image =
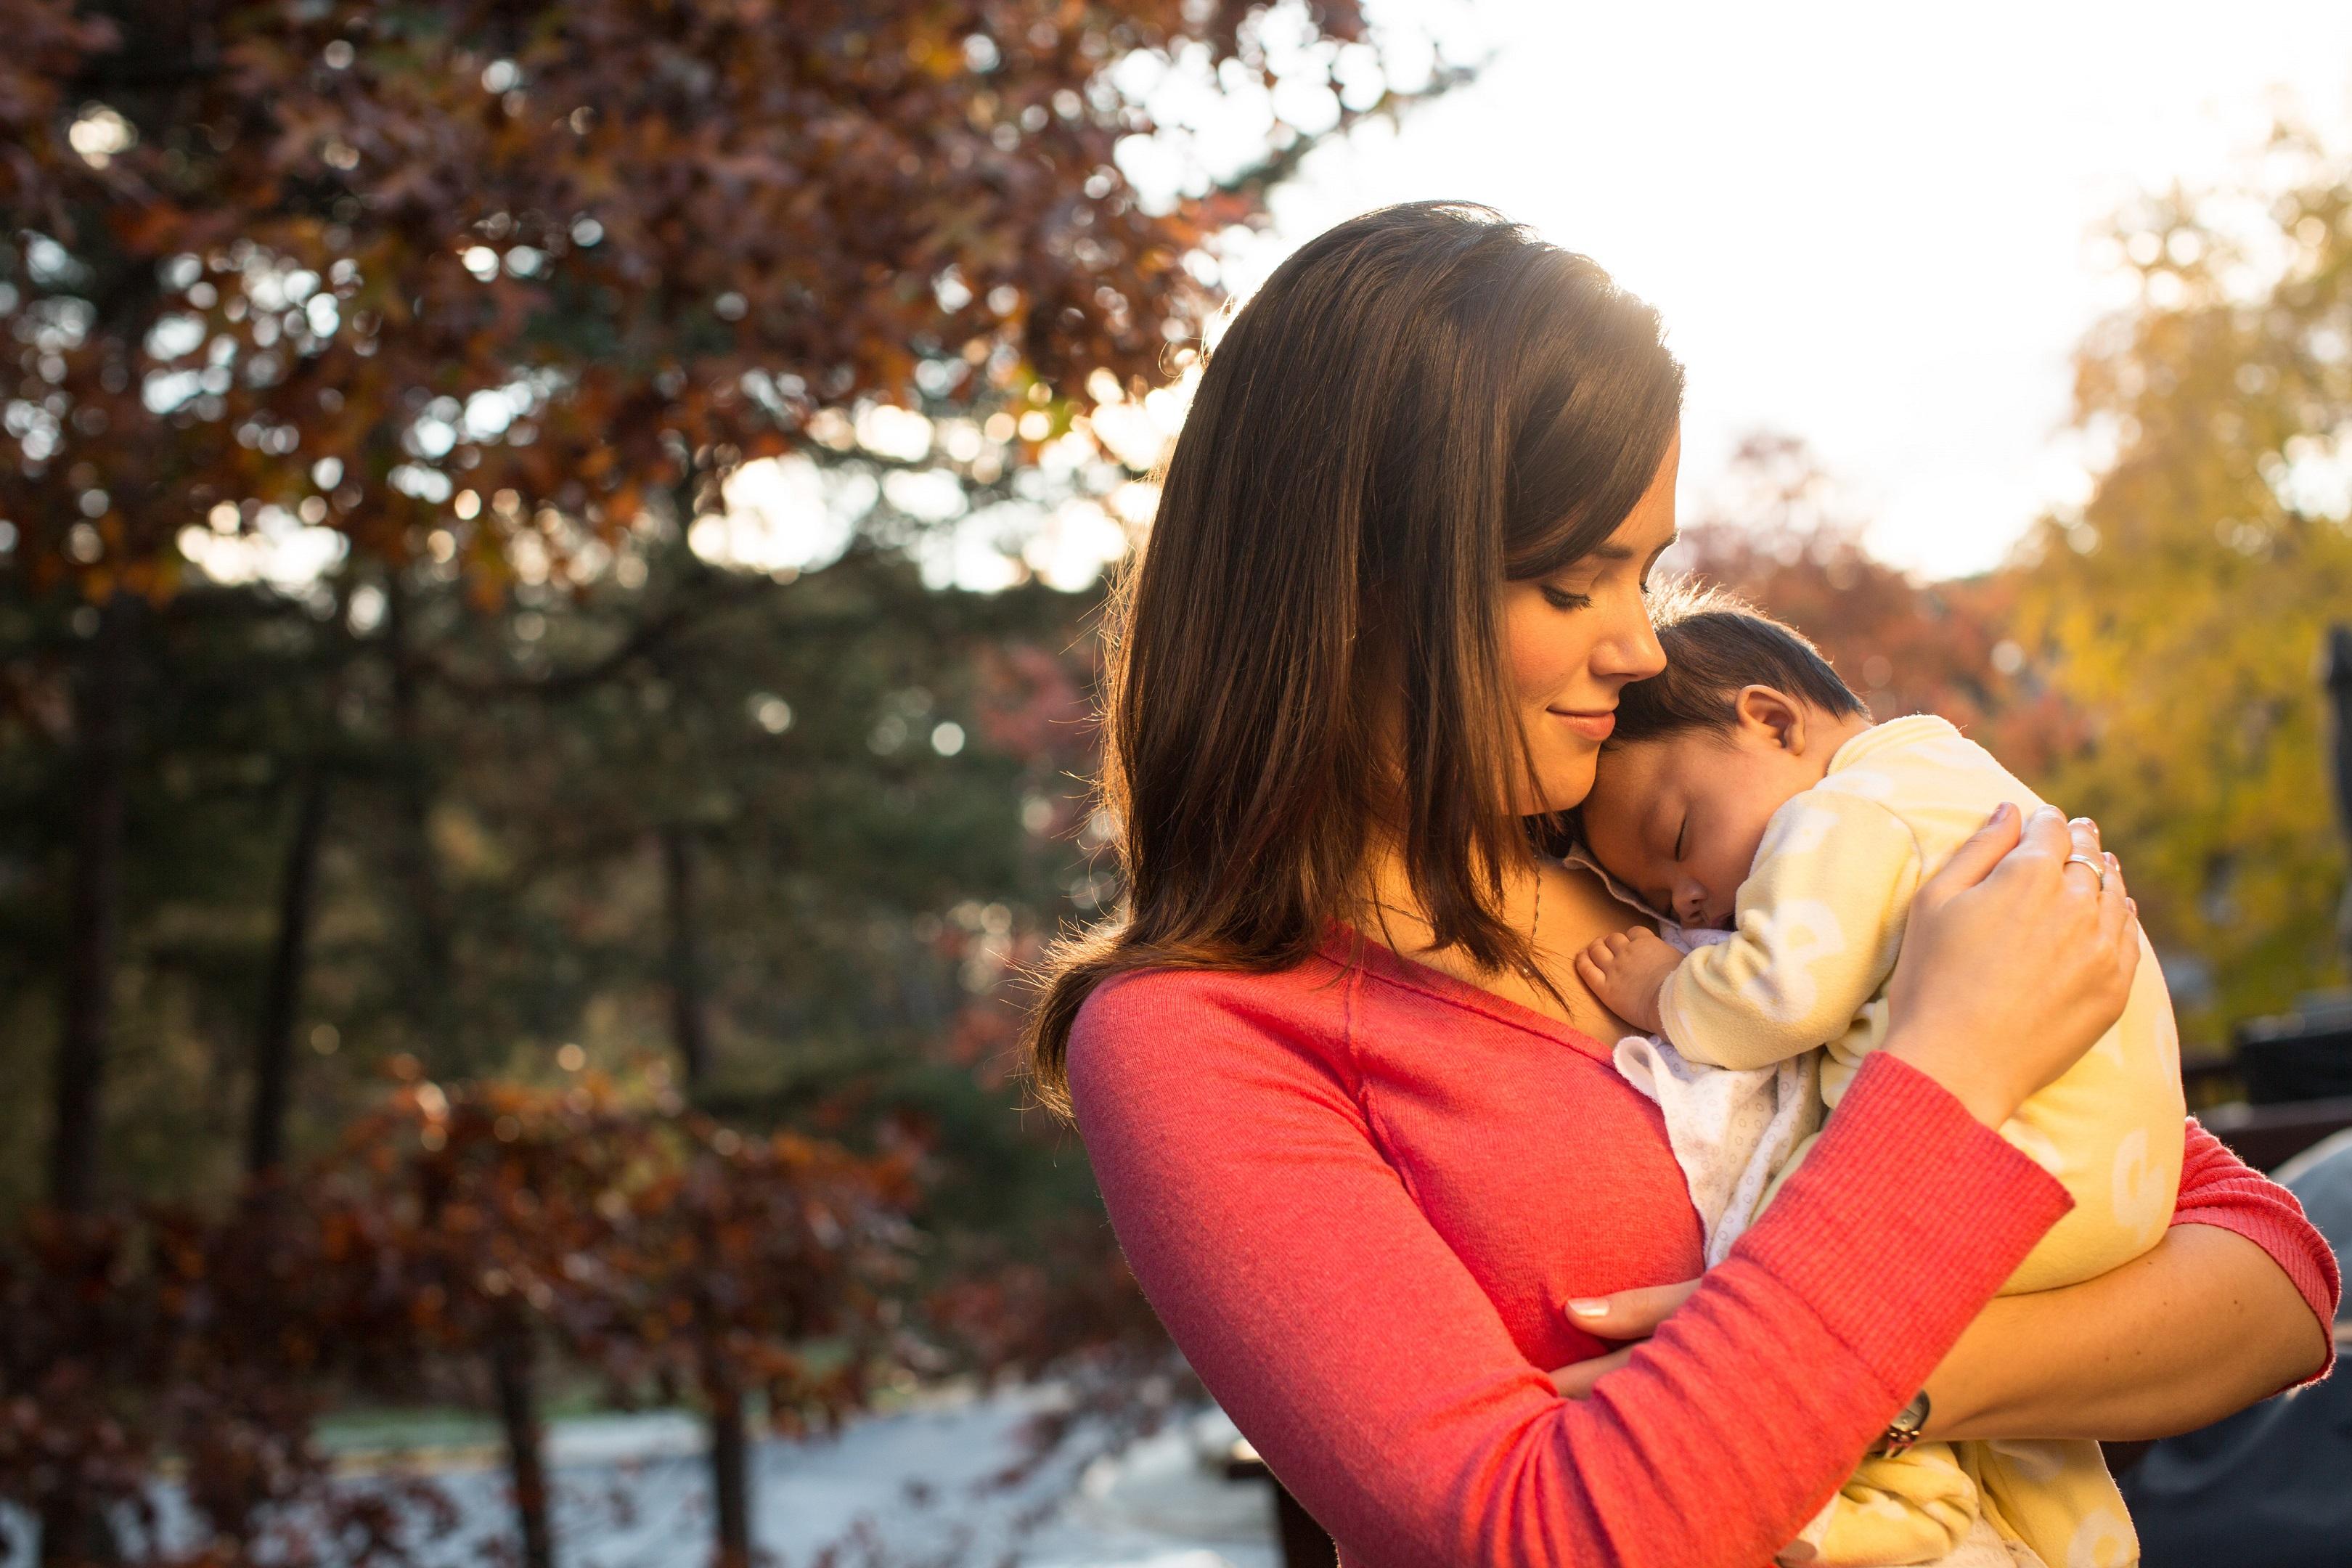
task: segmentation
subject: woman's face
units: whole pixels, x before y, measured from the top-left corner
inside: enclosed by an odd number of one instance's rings
[[[1650,622],[1644,590],[1653,564],[1676,536],[1675,500],[1679,456],[1677,434],[1642,499],[1601,546],[1549,577],[1507,584],[1504,602],[1507,648],[1518,712],[1535,764],[1535,798],[1517,805],[1521,815],[1566,810],[1581,803],[1592,785],[1599,750],[1614,727],[1614,710],[1623,684],[1659,673],[1666,661]]]

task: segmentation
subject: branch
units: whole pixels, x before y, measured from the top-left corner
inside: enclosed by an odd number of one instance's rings
[[[717,584],[704,593],[680,591],[667,608],[639,623],[614,648],[582,666],[541,676],[483,677],[460,671],[437,655],[412,655],[412,668],[446,689],[463,696],[480,698],[530,696],[545,699],[574,697],[614,677],[634,661],[655,651],[709,615],[716,615],[764,595],[776,586],[767,576],[750,576],[730,582],[705,573],[697,581]]]
[[[1402,113],[1472,82],[1491,58],[1466,65],[1439,67],[1433,74],[1429,86],[1410,94],[1387,89],[1372,105],[1359,110],[1343,110],[1339,121],[1329,129],[1314,135],[1298,135],[1291,143],[1216,184],[1209,201],[1241,199],[1255,216],[1264,214],[1270,191],[1294,178],[1310,153],[1335,138],[1343,138],[1366,120],[1379,118],[1401,124]]]

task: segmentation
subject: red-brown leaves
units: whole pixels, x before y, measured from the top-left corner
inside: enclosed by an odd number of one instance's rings
[[[525,514],[548,505],[607,535],[635,521],[639,496],[728,458],[799,446],[815,412],[911,397],[919,365],[945,363],[955,401],[988,400],[1032,379],[1074,388],[1092,368],[1157,381],[1167,334],[1193,332],[1210,301],[1175,260],[1202,240],[1210,213],[1197,202],[1145,213],[1113,157],[1118,140],[1150,127],[1102,74],[1127,52],[1202,44],[1226,58],[1250,5],[1160,0],[1004,0],[971,5],[565,0],[534,5],[128,6],[119,39],[56,0],[1,0],[0,228],[58,241],[57,266],[26,249],[11,258],[0,310],[21,350],[10,430],[24,460],[0,465],[0,512],[20,531],[16,557],[40,577],[169,593],[175,536],[224,502],[277,506],[398,558],[458,489],[517,490]],[[511,420],[418,423],[426,404],[518,392]],[[1360,32],[1353,5],[1317,8],[1331,37]]]
[[[49,1519],[90,1521],[107,1509],[141,1510],[162,1455],[179,1454],[189,1500],[240,1555],[266,1536],[283,1551],[326,1550],[289,1504],[365,1510],[365,1499],[331,1499],[310,1428],[327,1392],[353,1380],[400,1395],[437,1369],[458,1375],[520,1338],[545,1344],[605,1378],[624,1397],[763,1394],[772,1421],[792,1430],[859,1409],[883,1357],[907,1253],[906,1213],[919,1196],[911,1145],[868,1156],[789,1132],[747,1137],[666,1100],[626,1101],[598,1078],[564,1089],[492,1082],[447,1089],[413,1075],[326,1160],[286,1185],[259,1188],[225,1217],[163,1207],[91,1220],[37,1214],[0,1254],[0,1497]],[[391,1557],[400,1545],[392,1520],[354,1515],[343,1523]]]

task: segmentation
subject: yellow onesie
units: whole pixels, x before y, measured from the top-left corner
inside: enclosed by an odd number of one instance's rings
[[[1685,1058],[1736,1069],[1763,1068],[1822,1045],[1822,1097],[1832,1111],[1864,1056],[1884,1041],[1886,982],[1898,957],[1912,895],[2003,800],[2031,813],[2041,799],[1944,719],[1916,715],[1874,726],[1840,747],[1821,784],[1791,798],[1772,817],[1736,902],[1735,936],[1687,956],[1661,989],[1662,1033]],[[2025,1103],[2000,1133],[2066,1185],[2074,1204],[2002,1288],[2011,1295],[2087,1280],[2145,1252],[2162,1237],[2173,1209],[2182,1157],[2184,1116],[2177,1030],[2161,972],[2142,934],[2143,956],[2124,1016],[2075,1066]],[[1866,1459],[1803,1538],[1824,1568],[1873,1568],[1934,1562],[1958,1545],[1980,1513],[2004,1540],[2029,1548],[2053,1568],[2122,1568],[2138,1561],[2137,1539],[2096,1444],[2087,1441],[1923,1443],[1899,1458]],[[1783,1561],[1805,1561],[1801,1544]]]

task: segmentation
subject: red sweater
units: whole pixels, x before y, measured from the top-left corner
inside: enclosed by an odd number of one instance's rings
[[[1072,1036],[1068,1070],[1079,1126],[1118,1239],[1145,1293],[1210,1392],[1355,1564],[1758,1566],[1796,1534],[2070,1201],[2055,1181],[1979,1123],[1931,1079],[1889,1056],[1871,1058],[1806,1162],[1727,1259],[1626,1366],[1581,1403],[1559,1396],[1545,1372],[1607,1349],[1569,1321],[1565,1299],[1685,1279],[1701,1272],[1701,1232],[1654,1105],[1622,1082],[1596,1039],[1371,943],[1354,966],[1339,943],[1286,973],[1152,971],[1106,984],[1085,1005]],[[2280,1262],[2326,1322],[2339,1287],[2334,1259],[2291,1195],[2250,1171],[2191,1121],[2176,1223],[2218,1224],[2248,1236]]]

